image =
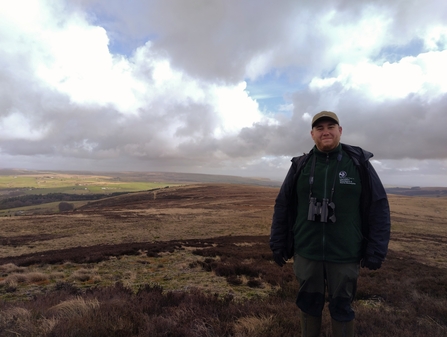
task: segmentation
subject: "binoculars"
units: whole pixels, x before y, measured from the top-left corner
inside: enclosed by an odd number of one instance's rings
[[[318,221],[325,223],[329,221],[335,224],[336,218],[334,212],[335,208],[335,204],[327,199],[322,199],[322,202],[317,201],[317,199],[312,196],[309,200],[308,216],[307,220],[314,221]],[[332,214],[328,219],[329,207],[332,211]]]

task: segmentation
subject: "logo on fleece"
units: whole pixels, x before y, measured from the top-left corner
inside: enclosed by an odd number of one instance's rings
[[[352,185],[356,185],[354,178],[349,178],[346,171],[340,171],[339,174],[340,184]]]

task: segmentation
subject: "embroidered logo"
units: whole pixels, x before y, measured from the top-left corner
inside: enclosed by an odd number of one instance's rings
[[[339,174],[340,184],[352,185],[356,185],[354,178],[348,177],[347,172],[345,171],[340,171]]]

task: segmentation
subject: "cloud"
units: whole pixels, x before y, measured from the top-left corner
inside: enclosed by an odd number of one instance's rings
[[[0,87],[0,160],[5,167],[61,169],[159,170],[264,176],[279,180],[285,175],[292,156],[308,151],[313,145],[309,134],[311,116],[322,109],[338,112],[344,130],[342,141],[362,146],[375,154],[375,165],[385,180],[411,183],[420,179],[426,184],[446,184],[447,137],[443,129],[447,119],[444,113],[447,97],[447,25],[445,21],[447,6],[442,0],[400,2],[396,1],[284,1],[273,4],[269,1],[206,0],[180,1],[172,0],[128,1],[125,6],[118,0],[36,1],[31,3],[17,0],[0,5]]]
[[[309,85],[311,89],[318,90],[339,83],[343,86],[344,90],[348,90],[352,89],[360,91],[374,100],[382,101],[396,99],[405,99],[408,95],[415,94],[427,100],[435,99],[443,95],[447,92],[447,84],[445,80],[447,73],[447,69],[444,65],[447,55],[447,50],[443,51],[423,53],[415,57],[404,57],[398,62],[392,63],[386,62],[382,64],[375,64],[367,62],[362,62],[358,64],[340,64],[337,69],[338,77],[322,78],[314,78]]]

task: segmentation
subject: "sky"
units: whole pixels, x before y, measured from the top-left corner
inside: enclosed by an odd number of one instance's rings
[[[137,171],[159,171],[232,175],[283,180],[293,157],[308,151],[314,146],[310,134],[312,116],[325,109],[337,113],[343,128],[341,142],[359,146],[375,154],[371,161],[385,186],[447,186],[447,2],[443,0],[280,0],[14,0],[0,0],[0,168],[40,170]]]

